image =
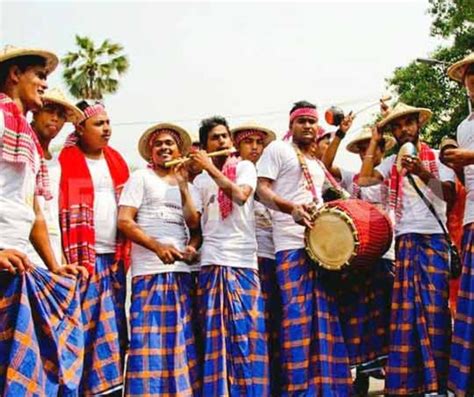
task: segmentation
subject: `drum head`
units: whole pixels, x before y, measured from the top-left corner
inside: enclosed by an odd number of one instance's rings
[[[321,212],[315,220],[314,226],[309,232],[307,236],[307,248],[312,255],[314,260],[318,262],[323,267],[330,270],[340,270],[342,266],[348,263],[355,252],[356,248],[356,241],[354,235],[354,229],[347,219],[345,219],[345,215],[338,210],[332,210]]]

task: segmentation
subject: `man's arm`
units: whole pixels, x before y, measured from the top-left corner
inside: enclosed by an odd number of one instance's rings
[[[382,134],[378,130],[375,125],[372,129],[372,137],[368,148],[365,156],[363,160],[359,176],[358,183],[361,186],[369,186],[378,184],[383,181],[383,177],[374,167],[374,158],[379,142],[382,138]]]
[[[337,151],[342,140],[337,134],[333,139],[323,155],[322,161],[325,166],[330,173],[337,179],[341,179],[342,176],[339,168],[333,164]]]
[[[7,271],[12,274],[16,274],[17,273],[21,274],[31,269],[32,265],[25,254],[13,249],[0,249],[0,271]]]

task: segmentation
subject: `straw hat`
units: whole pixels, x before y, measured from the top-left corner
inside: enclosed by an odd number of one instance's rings
[[[77,107],[68,100],[60,89],[54,88],[45,92],[42,98],[44,104],[49,103],[57,104],[63,106],[66,111],[67,122],[75,123],[83,117],[83,112]]]
[[[46,62],[46,68],[49,74],[50,73],[55,70],[59,62],[58,57],[52,52],[40,49],[24,48],[20,48],[8,45],[1,49],[0,50],[0,64],[8,60],[19,57],[26,56],[38,56],[44,58]]]
[[[191,138],[187,131],[180,127],[176,125],[169,123],[159,123],[149,128],[144,132],[140,138],[138,145],[138,149],[141,156],[148,162],[150,161],[151,157],[151,152],[150,148],[149,141],[153,134],[155,132],[159,130],[171,130],[177,133],[180,137],[182,141],[182,145],[180,149],[182,155],[186,155],[192,143]]]
[[[399,102],[393,109],[389,110],[386,116],[381,120],[377,124],[378,128],[383,128],[393,121],[401,117],[412,114],[418,114],[420,126],[424,125],[428,122],[432,115],[431,109],[423,108],[419,108],[411,106],[401,102]]]
[[[261,126],[255,123],[248,123],[232,129],[231,130],[231,135],[233,140],[235,141],[235,139],[236,135],[240,132],[246,131],[253,130],[259,131],[265,134],[266,136],[264,140],[264,146],[265,148],[268,144],[276,139],[276,134],[271,130],[267,128]]]
[[[370,128],[366,127],[361,130],[351,142],[347,144],[346,149],[347,151],[357,154],[360,152],[358,145],[362,142],[372,139],[372,132]],[[384,150],[387,151],[394,147],[396,143],[396,141],[393,137],[386,135],[384,136],[385,142],[385,146]]]
[[[463,79],[466,68],[468,65],[474,63],[474,52],[473,52],[461,60],[453,64],[448,68],[447,73],[450,78],[461,83],[463,83]]]

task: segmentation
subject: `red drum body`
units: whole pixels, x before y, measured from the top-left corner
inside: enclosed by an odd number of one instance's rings
[[[390,247],[393,238],[392,225],[388,215],[373,204],[357,199],[350,199],[346,200],[335,200],[324,205],[316,214],[314,220],[314,227],[305,231],[305,246],[310,258],[325,269],[336,271],[348,266],[356,268],[362,266],[369,266],[383,256]]]

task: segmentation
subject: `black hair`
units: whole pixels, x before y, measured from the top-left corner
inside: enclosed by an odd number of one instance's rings
[[[304,100],[293,103],[293,106],[290,111],[290,114],[294,112],[296,110],[302,108],[310,108],[315,109],[317,108],[316,105]]]
[[[225,127],[228,132],[230,132],[229,127],[227,121],[224,117],[220,116],[213,116],[202,120],[199,130],[199,141],[202,148],[207,149],[207,144],[208,136],[209,132],[217,126],[221,125]]]
[[[10,68],[13,66],[17,66],[23,74],[29,67],[39,66],[46,67],[46,61],[43,57],[36,55],[26,55],[13,58],[0,63],[0,87],[4,86],[6,82]]]

